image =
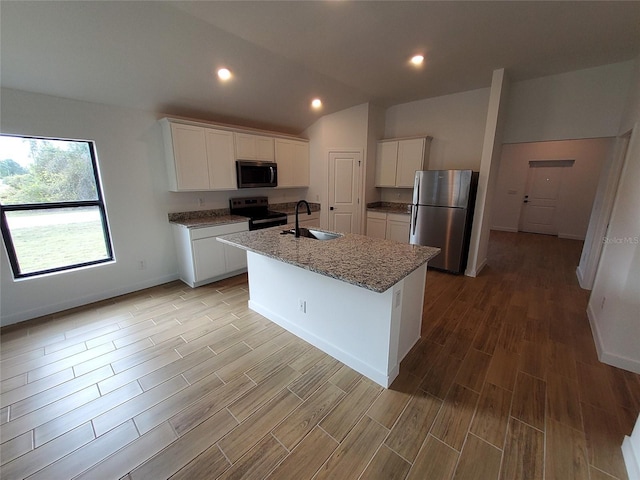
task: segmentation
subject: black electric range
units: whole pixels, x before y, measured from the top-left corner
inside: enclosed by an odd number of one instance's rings
[[[230,214],[235,215],[244,216],[249,218],[249,230],[255,230],[267,228],[280,225],[285,225],[287,222],[287,214],[270,210],[268,203],[268,197],[264,196],[258,196],[254,197],[229,198],[230,210]]]

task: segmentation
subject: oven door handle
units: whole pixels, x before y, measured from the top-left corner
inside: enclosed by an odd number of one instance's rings
[[[286,221],[286,217],[281,217],[283,218],[272,218],[266,219],[252,220],[252,223],[257,225],[259,224],[272,223],[273,221],[274,225],[278,224],[274,222],[279,222]]]

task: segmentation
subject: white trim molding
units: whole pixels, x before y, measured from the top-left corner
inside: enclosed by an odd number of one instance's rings
[[[640,363],[636,360],[606,350],[601,334],[598,328],[597,316],[591,306],[590,304],[587,309],[587,314],[591,328],[595,346],[599,360],[606,364],[632,372],[640,374]]]
[[[625,436],[622,447],[623,456],[629,480],[640,480],[640,416],[639,416],[631,436]]]

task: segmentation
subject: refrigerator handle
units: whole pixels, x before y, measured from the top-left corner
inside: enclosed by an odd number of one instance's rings
[[[417,205],[413,205],[412,207],[413,211],[413,217],[411,223],[412,230],[411,235],[415,235],[417,222],[417,217],[418,207]]]
[[[417,171],[415,177],[414,183],[413,200],[413,204],[418,204],[419,198],[419,192],[421,180],[421,176],[419,171]]]

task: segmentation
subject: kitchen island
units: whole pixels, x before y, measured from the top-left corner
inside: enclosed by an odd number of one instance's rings
[[[249,276],[250,308],[315,346],[384,387],[388,387],[398,374],[400,362],[420,337],[427,262],[440,252],[437,248],[410,245],[353,234],[345,234],[327,241],[282,234],[283,227],[269,229],[238,233],[218,237],[218,241],[246,250]]]

